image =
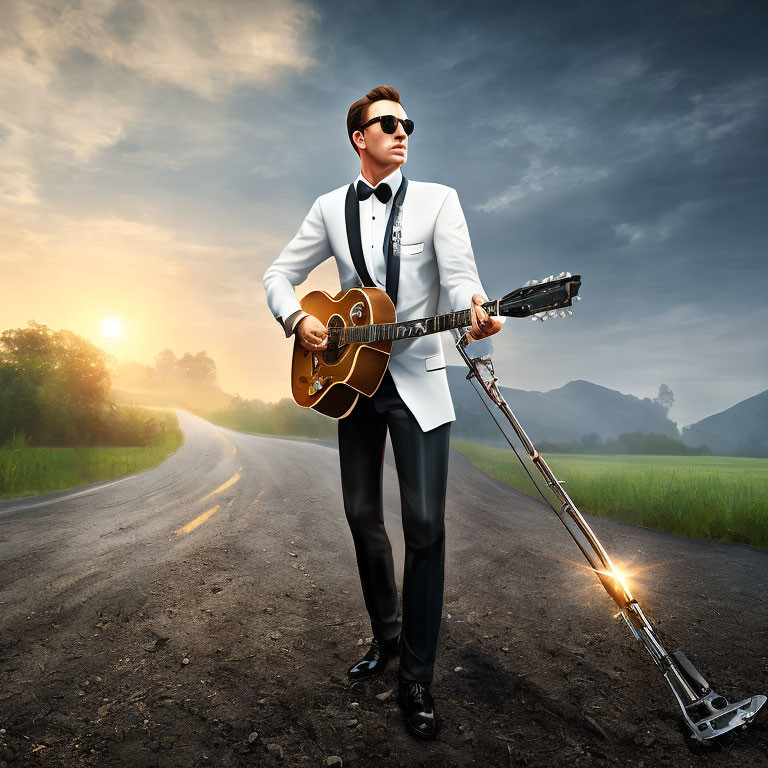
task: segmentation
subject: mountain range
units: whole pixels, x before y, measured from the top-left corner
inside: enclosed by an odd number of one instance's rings
[[[624,433],[656,433],[675,439],[681,439],[676,423],[668,418],[666,409],[655,401],[626,394],[583,380],[573,380],[558,388],[543,392],[500,387],[501,393],[534,443],[544,441],[561,443],[578,442],[586,435],[597,434],[602,440],[613,439]],[[708,445],[715,455],[768,456],[768,390],[682,429],[682,442],[691,447]],[[504,439],[486,411],[483,401],[489,404],[494,415],[507,426],[505,418],[483,395],[481,400],[466,379],[467,369],[448,365],[446,369],[457,417],[452,430],[452,437],[499,445],[504,444]]]
[[[716,455],[735,454],[753,456],[768,456],[768,389],[723,411],[710,416],[684,428],[682,438],[687,445],[696,445],[707,444]]]
[[[556,389],[542,392],[500,387],[500,391],[525,430],[533,441],[578,442],[583,436],[596,433],[603,439],[615,438],[624,433],[638,432],[663,434],[679,440],[677,424],[669,419],[664,408],[648,398],[641,399],[583,380],[574,380]],[[448,365],[446,369],[457,418],[452,431],[452,437],[496,444],[503,442],[503,437],[492,423],[482,402],[466,379],[467,369]],[[493,407],[498,417],[504,417]]]

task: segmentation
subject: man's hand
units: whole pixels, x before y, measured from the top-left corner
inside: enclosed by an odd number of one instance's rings
[[[301,346],[310,351],[322,351],[326,349],[328,339],[326,326],[315,317],[311,315],[307,315],[300,320],[295,332],[299,339]]]
[[[476,341],[494,334],[501,330],[503,324],[491,316],[480,306],[488,299],[480,294],[475,294],[472,298],[471,316],[472,320],[472,330],[468,335],[471,340]]]

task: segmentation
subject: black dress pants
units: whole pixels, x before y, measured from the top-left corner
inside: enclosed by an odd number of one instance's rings
[[[338,421],[338,439],[344,509],[353,537],[365,605],[370,616],[373,635],[380,640],[394,639],[402,629],[402,645],[399,678],[404,681],[432,682],[443,600],[445,539],[444,516],[448,466],[450,421],[425,433],[398,394],[388,369],[381,385],[373,397],[360,396],[352,412]],[[402,626],[398,618],[398,599],[391,546],[383,522],[382,476],[387,429],[390,435],[399,482],[405,547],[405,559],[402,595]]]

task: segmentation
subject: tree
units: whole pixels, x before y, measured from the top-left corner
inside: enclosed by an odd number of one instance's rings
[[[685,455],[685,447],[681,440],[675,439],[663,434],[634,432],[635,433],[622,433],[616,440],[615,444],[617,453],[626,454],[669,455]]]
[[[216,379],[216,363],[204,350],[193,355],[187,352],[179,359],[172,350],[166,348],[156,356],[154,370],[155,375],[161,378],[178,378],[213,383]]]
[[[603,443],[601,438],[598,433],[593,432],[593,433],[583,435],[580,440],[580,447],[583,451],[588,453],[592,451],[596,451],[601,448]]]
[[[0,439],[7,440],[22,429],[35,444],[70,444],[75,441],[86,443],[99,437],[105,412],[109,408],[110,378],[107,364],[111,356],[88,341],[67,330],[56,331],[30,320],[29,327],[4,331],[0,339],[0,377],[3,385],[0,389]]]
[[[667,384],[662,383],[659,388],[657,397],[652,401],[663,409],[665,414],[669,414],[668,413],[675,401],[673,392]]]
[[[178,363],[175,353],[170,349],[166,348],[156,356],[154,370],[157,375],[161,377],[168,377],[176,375]]]
[[[178,361],[178,373],[185,378],[201,381],[212,382],[216,380],[216,366],[214,361],[204,350],[194,355],[187,353]]]

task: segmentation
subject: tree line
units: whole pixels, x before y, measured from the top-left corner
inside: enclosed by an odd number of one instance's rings
[[[262,434],[306,437],[333,441],[337,440],[337,422],[308,408],[302,408],[289,398],[285,398],[276,403],[266,403],[260,400],[251,400],[235,395],[228,409],[218,410],[205,416],[212,422],[236,430]]]
[[[155,357],[155,366],[149,370],[154,378],[185,379],[213,383],[216,379],[216,363],[204,350],[193,355],[188,352],[178,359],[173,350],[166,348]]]
[[[147,418],[146,411],[132,406],[117,406],[110,398],[111,384],[108,366],[114,358],[90,342],[68,330],[55,330],[31,320],[28,328],[7,329],[0,336],[0,444],[9,447],[39,446],[154,445],[163,437],[168,428],[163,419]]]
[[[644,433],[643,432],[623,433],[616,438],[603,439],[595,432],[585,435],[578,441],[569,442],[539,441],[536,445],[542,453],[620,454],[651,455],[688,455],[695,456],[712,455],[712,450],[706,445],[695,447],[688,446],[681,440],[660,433]]]

